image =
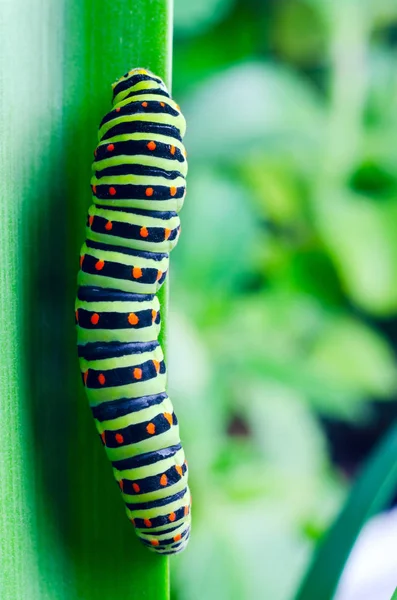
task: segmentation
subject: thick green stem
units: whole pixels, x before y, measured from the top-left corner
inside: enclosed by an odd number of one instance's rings
[[[0,328],[3,344],[0,371],[2,438],[0,449],[0,597],[16,600],[104,599],[165,599],[169,597],[168,559],[149,553],[138,541],[125,515],[123,503],[97,435],[81,385],[76,354],[73,309],[79,250],[84,236],[86,213],[90,200],[89,181],[98,125],[111,103],[111,82],[133,66],[148,67],[170,84],[171,72],[171,0],[70,0],[64,3],[47,0],[15,0],[2,3],[0,18],[2,41],[0,68],[1,199],[0,204]],[[164,325],[166,308],[162,305],[162,321]]]

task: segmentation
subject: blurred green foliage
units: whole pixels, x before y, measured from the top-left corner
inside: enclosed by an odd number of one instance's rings
[[[332,463],[321,417],[325,416],[365,424],[373,418],[373,401],[389,401],[396,396],[397,376],[392,338],[384,332],[397,316],[397,237],[394,230],[397,217],[397,102],[397,6],[390,0],[203,0],[191,3],[175,0],[174,91],[189,123],[186,144],[190,159],[187,202],[182,215],[183,234],[173,259],[171,278],[170,341],[170,390],[176,405],[189,460],[194,504],[194,531],[188,552],[174,560],[174,597],[180,600],[237,600],[258,598],[291,599],[315,546],[343,501],[350,483]]]

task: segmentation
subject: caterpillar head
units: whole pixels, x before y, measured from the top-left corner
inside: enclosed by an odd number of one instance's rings
[[[147,81],[147,83],[143,83],[144,87],[148,87],[161,89],[169,93],[163,81],[149,70],[144,68],[138,68],[133,68],[112,84],[113,96],[113,103],[115,104],[121,100],[126,96],[125,90],[129,88],[131,90],[137,86],[142,87],[139,82]],[[131,86],[129,86],[129,80],[131,80]],[[120,94],[121,90],[125,93]]]

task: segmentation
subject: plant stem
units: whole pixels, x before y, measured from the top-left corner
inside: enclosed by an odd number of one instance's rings
[[[58,600],[165,599],[169,598],[168,559],[151,554],[138,541],[124,513],[124,506],[96,432],[80,380],[77,360],[73,310],[79,250],[83,241],[86,214],[89,203],[92,152],[96,144],[98,124],[111,105],[111,82],[134,66],[148,67],[170,84],[172,0],[69,0],[64,6],[62,2],[14,0],[1,8],[2,52],[0,56],[0,132],[2,143],[0,155],[1,182],[0,219],[0,329],[3,345],[0,373],[2,440],[0,451],[0,597],[16,600]],[[162,305],[162,327],[166,320],[166,306]]]

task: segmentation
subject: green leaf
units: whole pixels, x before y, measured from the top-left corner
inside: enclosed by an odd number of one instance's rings
[[[385,508],[394,496],[397,484],[397,425],[394,425],[385,437],[367,462],[358,478],[340,515],[321,544],[294,600],[313,600],[313,598],[332,598],[346,561],[360,530],[368,519]]]
[[[392,600],[397,600],[397,587],[391,599]]]
[[[111,598],[164,600],[169,597],[168,559],[151,554],[139,543],[128,520],[109,465],[98,439],[83,390],[78,369],[73,311],[79,250],[83,240],[86,215],[89,202],[92,153],[96,144],[98,123],[111,105],[111,83],[133,66],[147,66],[170,83],[171,2],[166,0],[115,0],[109,3],[86,0],[28,2],[19,0],[1,3],[2,38],[0,104],[0,129],[3,149],[0,154],[1,191],[0,206],[0,330],[3,348],[0,375],[0,411],[2,422],[2,440],[0,450],[0,589],[2,598],[35,600],[72,598],[88,600]]]
[[[324,193],[318,210],[318,223],[347,293],[359,307],[375,315],[391,315],[397,308],[397,272],[396,267],[397,246],[395,234],[392,224],[396,216],[396,210],[391,203],[376,203],[366,198],[342,192]]]

